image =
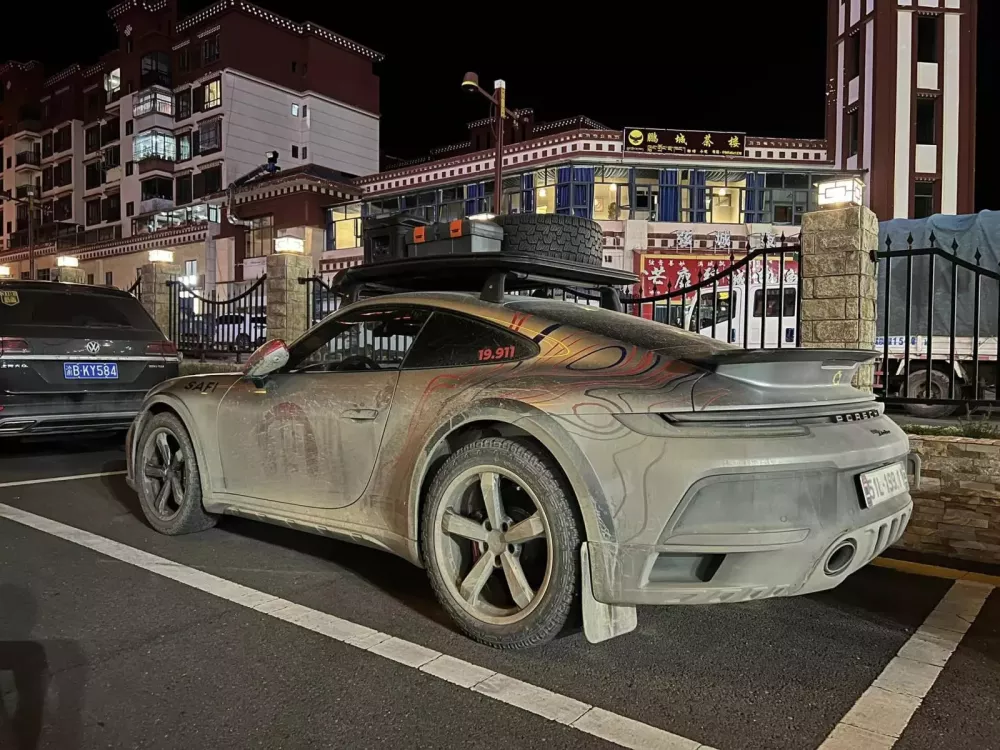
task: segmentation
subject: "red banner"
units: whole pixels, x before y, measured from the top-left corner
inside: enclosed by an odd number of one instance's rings
[[[656,296],[688,287],[727,272],[731,264],[729,257],[721,254],[642,254],[640,272],[642,297]],[[780,252],[767,256],[767,287],[775,287],[779,285],[782,267]],[[747,267],[741,267],[730,275],[719,280],[719,288],[744,285]],[[783,267],[786,285],[798,283],[798,261],[786,256]],[[762,270],[764,260],[759,258],[749,264],[751,286],[763,285]],[[743,258],[737,257],[734,262],[738,262]]]

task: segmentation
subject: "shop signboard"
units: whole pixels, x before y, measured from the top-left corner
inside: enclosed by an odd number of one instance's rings
[[[626,128],[623,134],[624,152],[629,153],[658,154],[667,155],[732,156],[741,157],[745,156],[745,133],[731,132],[663,129],[659,128]]]

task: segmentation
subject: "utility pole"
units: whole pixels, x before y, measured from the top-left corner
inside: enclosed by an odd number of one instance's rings
[[[506,85],[504,79],[497,79],[494,83],[494,91],[492,95],[486,92],[479,84],[478,74],[469,71],[463,78],[462,86],[468,90],[475,91],[487,98],[492,104],[493,125],[495,138],[495,158],[493,214],[498,215],[502,214],[502,206],[503,190],[502,177],[503,165],[502,161],[504,134],[504,121],[507,115],[506,96]],[[519,115],[517,111],[513,111],[515,127],[518,123],[517,119]]]

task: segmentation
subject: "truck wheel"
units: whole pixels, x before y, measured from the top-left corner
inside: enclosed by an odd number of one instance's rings
[[[927,394],[926,370],[922,370],[909,374],[907,395],[912,398],[948,398],[950,390],[950,377],[936,369],[931,371],[931,392]],[[939,419],[949,417],[957,411],[958,407],[953,405],[933,405],[905,404],[904,411],[911,416],[928,419]],[[959,392],[959,385],[956,381],[956,392]]]
[[[535,257],[550,258],[597,266],[603,265],[604,235],[599,223],[580,217],[545,214],[515,214],[498,216],[493,220],[505,230],[501,246],[501,252],[530,255]]]
[[[523,443],[504,438],[493,437],[477,440],[453,454],[442,466],[431,485],[423,511],[420,534],[422,557],[438,600],[461,629],[473,639],[496,648],[521,649],[548,642],[562,630],[577,599],[579,584],[579,552],[582,535],[570,491],[552,459]]]

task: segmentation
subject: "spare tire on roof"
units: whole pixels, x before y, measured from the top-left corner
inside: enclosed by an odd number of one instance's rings
[[[496,216],[494,221],[504,229],[501,252],[522,254],[599,266],[603,265],[603,253],[604,237],[600,224],[587,218],[562,215],[542,214],[516,214]]]

